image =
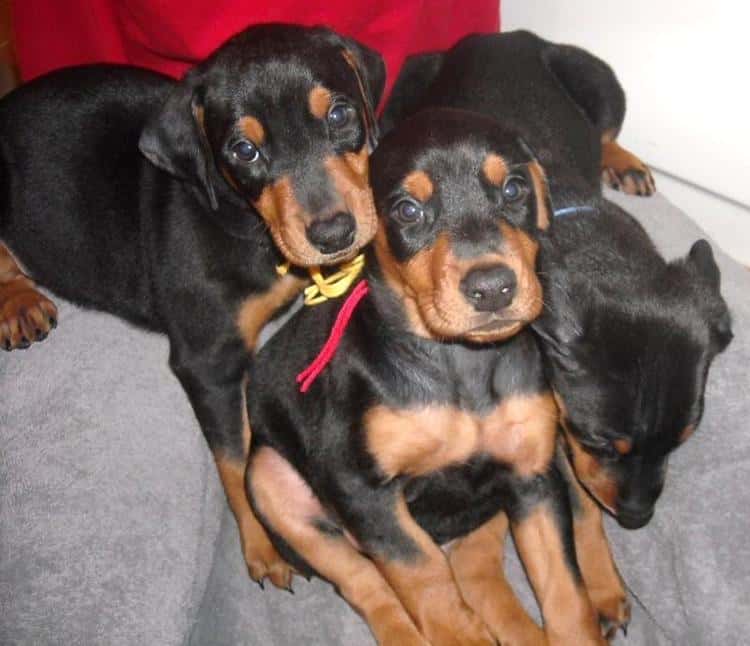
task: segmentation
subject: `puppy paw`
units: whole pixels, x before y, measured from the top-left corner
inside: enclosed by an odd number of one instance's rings
[[[644,164],[643,168],[629,168],[621,172],[613,168],[602,168],[602,181],[609,187],[623,192],[630,195],[649,196],[655,192],[655,183],[653,178],[649,169]]]
[[[0,283],[0,347],[6,351],[28,348],[32,343],[44,340],[52,329],[56,328],[58,315],[56,306],[48,298],[38,291],[34,283],[25,276],[18,276],[6,282]]]
[[[614,141],[603,144],[602,151],[602,166],[601,171],[602,181],[611,188],[631,195],[650,196],[655,192],[655,183],[652,175],[647,165],[636,156],[620,146]]]
[[[596,600],[592,600],[598,613],[600,628],[601,626],[602,636],[609,640],[614,639],[618,630],[622,630],[623,634],[627,635],[627,627],[630,620],[631,611],[630,604],[626,596],[624,594]]]
[[[259,540],[257,539],[247,544],[243,547],[244,556],[248,569],[250,577],[264,588],[264,580],[268,579],[276,587],[293,593],[292,582],[294,571],[281,557],[268,539],[264,537]]]

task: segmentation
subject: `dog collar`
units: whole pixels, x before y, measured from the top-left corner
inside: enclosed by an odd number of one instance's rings
[[[553,211],[553,218],[560,218],[565,217],[579,213],[591,213],[595,211],[594,207],[587,205],[580,205],[576,206],[573,206],[557,209]]]
[[[316,357],[296,378],[301,393],[306,393],[312,384],[324,369],[333,359],[343,337],[345,331],[354,312],[361,301],[369,292],[369,287],[367,281],[362,279],[354,288],[344,302],[338,313],[328,338]]]
[[[309,267],[308,272],[313,284],[304,289],[304,304],[308,306],[316,305],[324,302],[331,298],[336,298],[345,294],[364,268],[365,260],[364,254],[360,254],[351,260],[339,266],[338,271],[328,277],[324,277],[319,266]],[[276,266],[277,275],[283,276],[287,274],[291,266],[289,261]]]

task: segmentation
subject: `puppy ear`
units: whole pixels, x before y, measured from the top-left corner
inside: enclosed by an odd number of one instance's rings
[[[192,182],[203,188],[213,211],[218,209],[218,204],[211,178],[211,169],[214,164],[213,156],[204,127],[204,90],[191,82],[188,76],[175,87],[167,98],[160,111],[148,121],[140,136],[139,147],[142,154],[156,166],[176,177]]]
[[[375,111],[382,95],[385,82],[385,65],[381,56],[375,51],[351,39],[342,38],[344,48],[342,52],[343,57],[353,70],[363,99],[367,134],[367,143],[371,153],[376,148],[379,138],[379,129],[377,120],[375,116]]]
[[[385,85],[386,75],[385,63],[381,55],[376,51],[350,38],[342,38],[345,50],[351,52],[356,63],[360,75],[364,83],[372,111],[376,110],[381,99]]]
[[[715,261],[711,245],[704,239],[700,239],[693,244],[685,259],[685,265],[690,272],[703,279],[703,285],[708,285],[713,294],[706,294],[705,287],[701,288],[700,283],[695,284],[703,311],[706,313],[718,351],[723,351],[731,341],[733,337],[731,315],[720,293],[720,287],[721,277],[719,268]]]
[[[537,215],[537,227],[545,231],[550,225],[552,212],[547,180],[545,172],[538,161],[534,160],[529,165],[530,174],[532,181],[535,199],[535,204]]]
[[[720,286],[720,271],[714,259],[713,252],[710,244],[704,239],[700,239],[693,244],[688,254],[686,261],[690,267],[696,271],[708,281],[708,283],[718,291]]]

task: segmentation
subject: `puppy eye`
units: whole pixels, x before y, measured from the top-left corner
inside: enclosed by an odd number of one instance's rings
[[[330,127],[335,128],[340,128],[348,124],[351,120],[353,111],[348,103],[338,102],[333,105],[330,109],[327,116],[327,121]]]
[[[518,176],[509,176],[505,181],[502,188],[502,194],[505,201],[510,202],[514,202],[520,200],[526,194],[527,185],[524,179]]]
[[[252,163],[257,161],[260,157],[260,153],[257,147],[251,142],[246,140],[242,140],[233,145],[231,150],[235,157],[239,160],[246,163]]]
[[[417,223],[423,218],[424,214],[423,208],[415,202],[409,199],[405,199],[398,202],[394,207],[392,211],[392,214],[399,223],[406,225]]]

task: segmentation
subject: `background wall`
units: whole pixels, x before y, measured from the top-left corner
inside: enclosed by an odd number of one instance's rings
[[[654,170],[658,189],[695,219],[728,253],[750,266],[750,100],[748,65],[750,61],[750,5],[736,0],[679,0],[631,0],[627,3],[610,0],[502,0],[502,31],[527,28],[551,40],[580,45],[611,63],[628,95],[628,111],[619,141],[644,159]]]

